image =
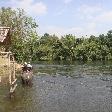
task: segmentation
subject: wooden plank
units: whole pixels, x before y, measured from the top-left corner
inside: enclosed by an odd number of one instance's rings
[[[0,52],[0,54],[13,54],[10,52]]]
[[[10,93],[13,93],[15,90],[17,86],[17,84],[15,84],[13,88],[12,86],[10,89]]]
[[[16,78],[11,84],[11,85],[16,84],[14,83],[18,80]]]
[[[1,75],[0,77],[0,84],[1,82]]]
[[[11,76],[10,63],[10,55],[9,55],[8,59],[8,63],[9,69],[8,67],[9,71],[9,82],[11,85],[12,80]]]
[[[14,80],[16,78],[15,73],[15,61],[14,63],[13,72],[14,70],[13,75]],[[13,59],[14,61],[14,58]]]
[[[10,61],[10,63],[15,63],[15,61]]]

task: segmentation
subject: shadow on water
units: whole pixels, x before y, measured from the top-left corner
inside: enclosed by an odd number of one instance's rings
[[[8,94],[8,88],[6,87],[0,86],[0,112],[53,112],[111,112],[112,108],[112,63],[110,62],[90,62],[86,63],[82,62],[47,62],[43,61],[33,65],[34,67],[34,71],[33,86],[31,87],[23,87],[20,82],[21,81],[18,81],[18,85],[14,99],[9,100],[7,96]]]

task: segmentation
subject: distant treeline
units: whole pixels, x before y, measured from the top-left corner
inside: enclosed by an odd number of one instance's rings
[[[112,30],[108,31],[106,35],[102,34],[96,37],[92,35],[88,38],[82,37],[83,38],[79,38],[71,34],[66,35],[59,38],[55,35],[51,35],[47,33],[40,37],[37,33],[36,30],[38,26],[34,19],[33,19],[25,14],[24,10],[21,9],[13,10],[10,8],[1,8],[0,11],[0,26],[10,26],[12,31],[11,34],[11,44],[9,50],[11,50],[14,54],[17,61],[29,61],[48,60],[72,60],[70,61],[77,60],[89,61],[102,60],[112,60]]]

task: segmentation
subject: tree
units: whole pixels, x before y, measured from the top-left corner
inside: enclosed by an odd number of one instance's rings
[[[72,35],[70,34],[69,35],[66,35],[62,37],[61,40],[65,49],[64,51],[66,50],[66,55],[64,55],[67,58],[71,60],[74,60],[75,59],[75,52],[74,52],[74,49],[76,47],[77,44],[76,44],[76,39],[75,36]],[[65,53],[64,54],[65,54]]]
[[[29,48],[29,46],[25,46],[28,44],[25,44],[29,41],[27,40],[31,38],[34,36],[30,34],[33,33],[37,30],[35,29],[39,26],[36,23],[31,17],[27,16],[23,9],[17,9],[15,10],[10,8],[6,8],[2,7],[0,10],[0,25],[3,26],[7,26],[11,28],[11,44],[10,49],[15,55],[16,60],[19,61],[25,60],[24,58],[25,56],[23,55],[27,55],[25,51],[26,51],[26,48],[30,49]],[[36,34],[35,37],[37,37]]]

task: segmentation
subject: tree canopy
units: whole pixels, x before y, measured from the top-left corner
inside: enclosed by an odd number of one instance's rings
[[[0,11],[0,25],[3,26],[7,26],[11,28],[11,44],[9,50],[11,50],[14,54],[17,61],[28,61],[47,60],[73,60],[71,61],[78,60],[88,61],[103,60],[112,60],[112,30],[108,31],[106,35],[102,34],[96,37],[97,36],[92,35],[88,38],[82,37],[83,38],[79,38],[71,34],[69,34],[65,35],[60,38],[59,38],[55,35],[51,35],[47,33],[46,33],[42,36],[38,36],[37,32],[36,31],[38,26],[35,20],[27,15],[26,14],[23,9],[16,9],[16,10],[9,8],[1,8]]]
[[[36,29],[38,26],[34,19],[31,17],[27,16],[23,9],[17,9],[15,10],[10,8],[6,8],[2,7],[0,10],[0,26],[5,26],[10,27],[11,31],[10,35],[11,37],[11,44],[9,50],[10,50],[14,53],[16,60],[20,61],[29,59],[29,57],[31,57],[32,52],[31,47],[32,49],[32,46],[28,44],[32,44],[29,42],[32,42],[33,45],[33,42],[32,41],[34,41],[38,39],[38,36],[36,32]]]

